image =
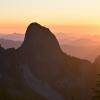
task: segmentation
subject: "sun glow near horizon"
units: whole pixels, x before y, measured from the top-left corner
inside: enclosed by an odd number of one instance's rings
[[[6,1],[8,0],[4,0],[0,1],[0,10],[1,14],[0,19],[0,32],[3,33],[11,33],[15,32],[24,33],[28,24],[32,22],[38,22],[41,24],[51,28],[53,32],[64,32],[69,33],[67,32],[73,33],[71,32],[77,33],[88,34],[100,34],[100,0],[12,0]]]

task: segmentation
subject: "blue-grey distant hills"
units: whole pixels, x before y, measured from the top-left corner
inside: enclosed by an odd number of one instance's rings
[[[99,40],[100,37],[98,36],[93,36],[89,38],[84,37],[78,38],[77,38],[70,36],[66,36],[66,34],[64,33],[56,33],[56,36],[59,42],[61,49],[66,53],[72,56],[73,56],[83,59],[87,59],[93,62],[98,55],[100,55],[100,44],[99,46],[100,42],[99,44],[100,40],[99,42],[100,38]],[[14,33],[12,34],[0,34],[0,43],[5,49],[15,47],[13,48],[17,48],[20,47],[24,39],[24,34]],[[95,40],[92,39],[96,38],[95,39]]]
[[[17,48],[21,46],[22,42],[23,41],[17,41],[5,39],[0,39],[0,42],[1,46],[5,48],[5,49],[12,48]]]
[[[26,31],[24,40],[21,45],[21,46],[16,49],[12,48],[8,49],[4,49],[1,44],[0,51],[0,100],[75,100],[73,99],[80,100],[88,100],[92,97],[93,93],[91,89],[92,88],[94,88],[95,84],[95,77],[96,73],[94,69],[95,69],[95,66],[89,61],[84,59],[80,59],[69,55],[64,53],[60,47],[58,40],[56,38],[52,32],[47,28],[37,23],[31,23],[28,27]],[[95,63],[96,65],[96,60]]]
[[[20,33],[16,33],[8,34],[0,33],[0,39],[6,39],[4,40],[8,39],[7,40],[19,41],[23,41],[24,39],[24,34]]]

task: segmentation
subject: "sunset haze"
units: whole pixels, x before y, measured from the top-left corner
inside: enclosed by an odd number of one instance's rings
[[[100,0],[3,0],[1,1],[0,2],[0,10],[1,14],[0,19],[0,33],[14,33],[12,32],[24,33],[25,31],[26,26],[31,22],[38,22],[48,27],[54,32],[58,32],[83,34],[100,34]]]

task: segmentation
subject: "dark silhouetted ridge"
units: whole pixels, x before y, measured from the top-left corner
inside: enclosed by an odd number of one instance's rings
[[[24,62],[29,61],[30,67],[31,67],[34,74],[36,74],[36,76],[41,77],[45,79],[48,79],[49,76],[53,78],[50,79],[54,79],[58,77],[57,76],[61,75],[60,74],[61,67],[60,67],[64,62],[62,56],[62,52],[60,48],[59,44],[56,38],[49,29],[37,23],[31,23],[28,27],[26,31],[25,38],[23,43],[19,50],[21,50],[22,53],[23,51],[23,58],[22,58]],[[53,66],[55,66],[56,72],[52,69],[54,69]]]
[[[87,60],[83,60],[70,56],[66,54],[62,51],[56,38],[51,31],[47,28],[37,23],[31,23],[28,27],[25,34],[25,38],[23,43],[20,48],[16,49],[11,48],[6,50],[0,47],[0,100],[70,100],[73,98],[72,97],[77,99],[78,100],[89,100],[92,82],[91,81],[91,74],[94,75],[91,72],[92,68],[91,67],[92,64],[88,61]]]
[[[48,44],[48,47],[54,48],[58,47],[56,48],[60,48],[60,47],[57,40],[50,30],[49,29],[45,27],[40,25],[41,24],[35,23],[31,23],[28,27],[26,31],[25,38],[22,46],[28,46],[26,45],[30,46],[29,45],[32,47],[37,45],[37,46],[41,45],[42,48],[45,44],[45,48]],[[37,47],[36,49],[38,49]]]

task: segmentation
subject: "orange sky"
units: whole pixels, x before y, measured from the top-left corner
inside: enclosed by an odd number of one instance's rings
[[[80,35],[83,34],[100,34],[100,0],[0,0],[0,33],[5,33],[9,34],[14,32],[21,33],[25,33],[25,31],[30,22],[38,22],[43,25],[48,27],[54,32],[61,32]]]
[[[92,34],[90,35],[100,34],[100,27],[98,26],[82,26],[72,25],[74,26],[68,25],[70,26],[66,25],[65,26],[63,25],[43,25],[49,28],[53,33],[60,33],[58,32],[68,33],[74,36],[75,35],[81,35],[79,36],[83,35],[87,34],[85,35]],[[3,33],[7,33],[8,34],[17,32],[18,33],[25,33],[27,27],[29,23],[27,24],[7,24],[5,27],[5,24],[3,25],[4,24],[0,25],[0,32]]]

